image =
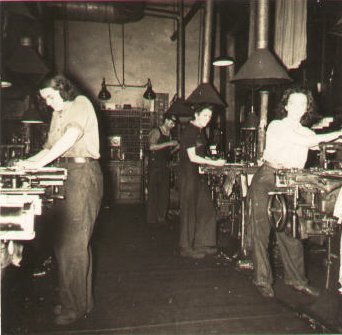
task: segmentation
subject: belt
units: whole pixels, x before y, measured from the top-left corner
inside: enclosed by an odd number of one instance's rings
[[[89,157],[61,157],[56,160],[57,163],[80,163],[78,164],[89,162],[96,160],[96,159]]]

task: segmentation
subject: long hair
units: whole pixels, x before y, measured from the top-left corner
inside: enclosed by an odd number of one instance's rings
[[[80,93],[79,91],[73,83],[63,75],[62,74],[58,74],[50,77],[48,77],[44,80],[40,86],[41,89],[47,88],[51,88],[59,91],[60,94],[64,101],[73,101]]]
[[[295,93],[299,93],[304,94],[307,98],[307,110],[305,114],[301,117],[300,123],[304,126],[309,127],[320,119],[322,117],[317,113],[317,109],[312,93],[309,89],[299,86],[294,86],[285,90],[279,103],[275,110],[275,114],[277,119],[284,119],[287,115],[287,111],[285,107],[287,104],[290,96]]]

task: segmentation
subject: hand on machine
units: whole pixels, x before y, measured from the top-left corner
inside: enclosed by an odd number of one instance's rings
[[[24,160],[20,160],[15,162],[13,166],[15,169],[20,170],[25,170],[34,171],[38,170],[44,166],[38,161],[31,161],[28,159]]]

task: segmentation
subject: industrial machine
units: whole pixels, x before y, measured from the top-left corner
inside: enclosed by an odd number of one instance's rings
[[[0,167],[0,231],[1,253],[1,268],[4,268],[12,262],[18,266],[18,259],[21,255],[15,254],[15,251],[21,252],[22,248],[19,241],[26,240],[30,240],[35,237],[34,222],[35,215],[41,215],[43,203],[51,203],[56,199],[64,199],[64,182],[67,177],[67,170],[62,168],[48,167],[40,168],[39,170],[25,171],[10,167]],[[13,262],[13,256],[16,260]]]
[[[295,238],[306,239],[314,237],[319,238],[326,243],[326,261],[327,267],[326,284],[326,288],[329,288],[330,272],[330,268],[333,258],[339,257],[333,254],[331,248],[331,239],[339,233],[338,218],[334,216],[334,210],[337,198],[342,186],[342,175],[341,162],[338,151],[342,149],[341,143],[321,143],[319,147],[320,149],[320,167],[307,169],[281,169],[275,172],[275,191],[269,192],[268,207],[268,217],[271,224],[276,231],[283,231]]]
[[[336,199],[341,191],[342,183],[342,143],[332,142],[319,144],[319,167],[307,169],[280,169],[275,174],[275,189],[269,193],[268,208],[268,219],[276,231],[283,231],[295,238],[302,239],[315,238],[325,245],[327,270],[326,279],[326,289],[329,285],[330,275],[330,266],[334,258],[339,258],[331,250],[331,238],[339,236],[340,228],[337,217],[333,215]],[[243,257],[247,255],[249,250],[250,237],[248,232],[249,208],[247,193],[251,180],[258,167],[247,162],[228,164],[221,168],[204,165],[200,165],[200,172],[208,176],[208,184],[212,193],[212,198],[217,209],[218,217],[220,223],[218,229],[239,239],[240,243],[239,255]]]
[[[200,173],[206,175],[208,179],[208,184],[211,191],[211,195],[217,211],[218,224],[218,232],[239,239],[239,250],[236,252],[241,256],[246,256],[249,242],[247,239],[247,231],[246,231],[248,211],[247,204],[247,191],[253,176],[256,171],[257,167],[246,162],[242,163],[228,163],[221,167],[217,167],[205,165],[200,165],[199,169]]]
[[[269,193],[268,210],[268,215],[271,225],[278,231],[285,231],[290,234],[295,238],[305,239],[311,236],[320,235],[324,235],[328,236],[333,234],[336,227],[337,218],[333,217],[333,211],[337,196],[342,184],[342,170],[304,169],[289,169],[291,170],[282,169],[275,172],[275,179],[276,189]]]

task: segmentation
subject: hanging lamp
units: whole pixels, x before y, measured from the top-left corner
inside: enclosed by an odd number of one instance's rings
[[[101,89],[98,95],[98,98],[101,100],[109,100],[111,97],[111,95],[107,88],[106,81],[105,83],[105,78],[103,78],[101,85]]]
[[[214,59],[212,64],[217,67],[225,67],[230,66],[234,64],[234,59],[228,56],[219,56]]]
[[[209,83],[201,83],[190,95],[186,100],[187,103],[194,104],[211,104],[221,106],[227,106],[227,105],[220,96],[219,94],[213,86]]]
[[[40,115],[36,105],[32,98],[33,97],[29,97],[29,103],[28,107],[25,111],[23,115],[21,122],[27,124],[39,124],[43,123],[43,121]]]
[[[156,97],[156,93],[153,91],[151,81],[149,77],[148,80],[147,85],[146,83],[147,88],[143,95],[144,98],[150,100],[154,100]]]

